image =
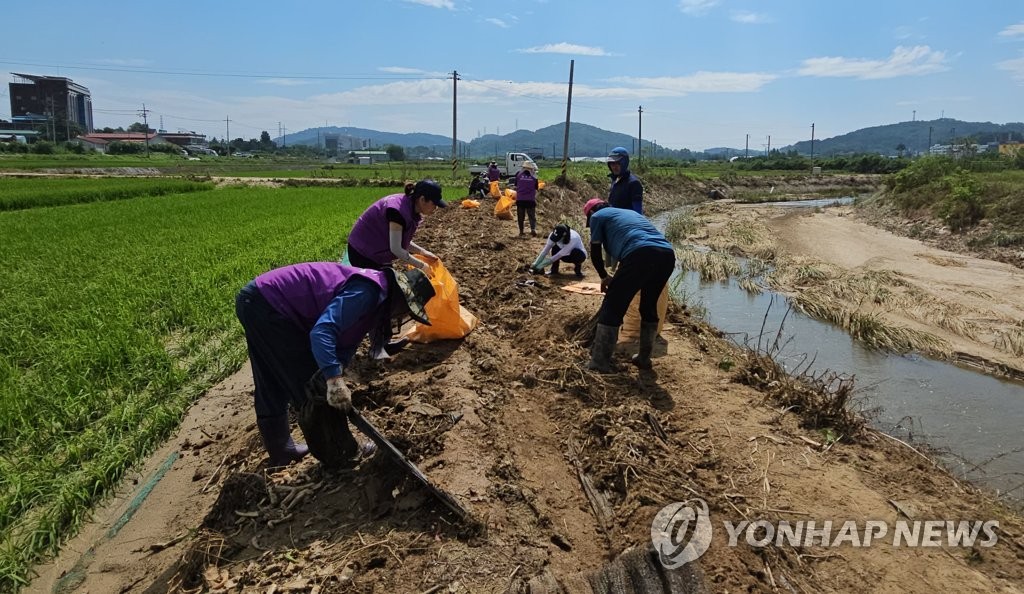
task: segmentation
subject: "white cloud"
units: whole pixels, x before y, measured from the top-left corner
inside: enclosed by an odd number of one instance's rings
[[[997,63],[997,68],[1010,72],[1013,79],[1024,84],[1024,57]]]
[[[690,93],[737,93],[754,92],[778,78],[776,75],[763,73],[710,72],[700,71],[690,76],[680,77],[659,77],[651,78],[629,77],[619,77],[611,79],[612,81],[632,84],[652,89],[670,92],[674,95],[684,95]]]
[[[454,4],[452,0],[404,0],[405,2],[415,4],[421,5],[433,8],[444,8],[450,10],[454,10]]]
[[[684,13],[689,15],[698,16],[705,14],[715,6],[719,4],[720,0],[679,0],[679,9]]]
[[[515,50],[520,53],[542,53],[565,54],[592,56],[609,56],[613,55],[607,52],[603,48],[578,45],[561,42],[562,43],[551,44]]]
[[[390,66],[388,67],[378,67],[379,71],[391,74],[443,78],[449,75],[450,73],[433,71],[427,71],[422,69],[396,66]]]
[[[746,24],[763,24],[772,22],[771,18],[766,15],[747,11],[735,10],[731,12],[730,18],[735,22]]]
[[[1007,28],[1001,31],[998,35],[1002,37],[1024,37],[1024,22],[1008,26]]]
[[[897,46],[889,57],[883,60],[873,60],[858,58],[828,57],[805,59],[798,73],[808,76],[829,77],[850,77],[864,80],[873,79],[882,79],[929,74],[947,70],[944,52],[934,51],[928,46],[919,46],[909,47]]]
[[[311,84],[314,81],[301,79],[287,78],[269,78],[265,79],[260,79],[256,81],[258,83],[279,86],[299,86]]]
[[[510,25],[501,19],[495,18],[486,18],[484,21],[502,28],[509,28]]]

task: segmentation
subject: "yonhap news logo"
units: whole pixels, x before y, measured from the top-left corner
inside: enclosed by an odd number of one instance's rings
[[[706,552],[710,545],[712,537],[712,527],[707,504],[703,499],[695,498],[682,502],[674,502],[662,508],[652,521],[651,530],[652,542],[659,555],[660,562],[668,569],[675,569],[697,559]]]
[[[797,521],[756,519],[736,522],[723,519],[727,547],[737,547],[742,542],[752,548],[789,545],[795,547],[867,547],[871,546],[968,548],[976,546],[987,548],[995,546],[998,541],[999,522],[994,520],[899,520],[892,522],[873,520],[862,521],[804,520]],[[669,569],[676,569],[701,557],[709,548],[712,538],[712,524],[707,503],[703,499],[695,498],[680,502],[672,502],[658,511],[651,523],[651,540],[663,566]]]

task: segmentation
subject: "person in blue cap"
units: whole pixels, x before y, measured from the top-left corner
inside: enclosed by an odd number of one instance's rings
[[[643,214],[643,185],[640,179],[629,170],[629,153],[624,147],[614,147],[606,159],[611,183],[607,202],[614,207],[634,210],[636,213]]]

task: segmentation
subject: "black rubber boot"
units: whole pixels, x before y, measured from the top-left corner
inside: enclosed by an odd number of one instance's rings
[[[611,326],[598,323],[596,328],[594,340],[591,349],[591,358],[587,368],[603,373],[611,373],[618,370],[611,360],[618,340],[619,326]]]
[[[306,456],[309,450],[305,444],[294,442],[291,436],[287,414],[274,417],[257,418],[257,425],[263,441],[264,446],[270,456],[269,467],[283,467],[300,460]]]
[[[658,322],[641,322],[639,345],[639,352],[632,357],[632,363],[641,370],[649,370],[653,367],[651,359],[654,343],[658,333]]]
[[[408,337],[403,337],[403,338],[389,342],[384,348],[384,349],[388,356],[394,356],[408,345],[410,341]]]

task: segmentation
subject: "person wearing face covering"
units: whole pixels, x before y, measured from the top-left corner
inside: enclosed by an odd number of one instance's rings
[[[329,444],[315,436],[326,434],[317,426],[327,415],[316,415],[305,424],[300,413],[300,427],[310,445],[293,442],[287,417],[289,404],[300,411],[307,406],[306,384],[319,369],[326,381],[328,405],[344,414],[351,408],[351,394],[342,376],[363,339],[369,335],[371,352],[376,357],[383,351],[394,325],[403,323],[408,318],[430,325],[424,306],[436,294],[429,280],[420,270],[374,270],[330,262],[312,262],[290,265],[261,274],[243,288],[236,297],[236,314],[244,330],[255,384],[254,403],[258,429],[270,459],[270,467],[280,467],[301,459],[310,452],[323,462],[355,457],[360,449],[342,415],[334,420],[330,429],[335,437]],[[364,446],[362,454],[372,453]]]
[[[633,210],[639,214],[643,215],[643,185],[640,179],[630,171],[629,166],[630,161],[628,151],[622,147],[614,147],[606,159],[611,182],[607,202],[613,207]]]

